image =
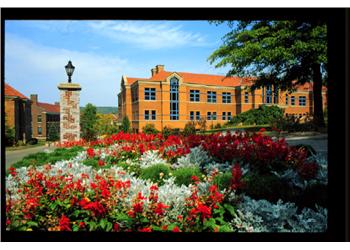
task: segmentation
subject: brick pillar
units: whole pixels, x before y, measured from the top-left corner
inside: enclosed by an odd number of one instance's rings
[[[63,142],[80,140],[80,92],[81,88],[79,84],[71,83],[62,83],[57,87],[60,91],[60,142]]]

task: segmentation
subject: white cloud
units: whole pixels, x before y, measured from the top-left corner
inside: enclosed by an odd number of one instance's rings
[[[67,78],[64,67],[70,59],[76,68],[71,81],[80,83],[82,87],[81,98],[81,105],[90,102],[96,105],[117,105],[117,93],[119,89],[121,75],[127,70],[130,70],[126,60],[110,56],[105,56],[93,53],[81,52],[39,45],[29,40],[7,33],[5,40],[5,80],[16,87],[25,94],[28,95],[35,93],[39,94],[39,100],[48,102],[52,102],[58,100],[58,92],[57,85],[61,82],[66,82]]]
[[[123,42],[145,48],[150,49],[171,48],[185,46],[204,46],[208,44],[205,38],[202,34],[184,31],[180,25],[175,26],[171,23],[160,22],[126,21],[119,22],[109,21],[96,21],[87,23],[96,33],[104,36],[119,42]]]

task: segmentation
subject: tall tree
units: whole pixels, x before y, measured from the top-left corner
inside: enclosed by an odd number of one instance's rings
[[[283,90],[293,91],[299,85],[309,82],[313,82],[313,109],[314,123],[319,127],[325,127],[323,112],[322,99],[322,84],[326,82],[327,74],[327,30],[326,23],[322,21],[305,22],[299,21],[273,21],[262,20],[258,21],[231,21],[227,23],[232,30],[223,37],[223,44],[208,57],[209,62],[217,67],[230,66],[227,76],[231,76],[235,75],[243,77],[249,76],[255,79],[252,89],[258,88],[267,84],[273,84]],[[216,21],[212,23],[218,24],[225,23],[222,21]]]
[[[80,120],[81,130],[82,134],[82,138],[88,141],[90,141],[96,139],[97,131],[96,127],[97,119],[97,110],[95,106],[89,103],[88,103],[83,110]]]

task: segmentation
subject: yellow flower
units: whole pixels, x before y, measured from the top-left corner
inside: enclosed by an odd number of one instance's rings
[[[34,231],[30,228],[29,228],[25,231]]]

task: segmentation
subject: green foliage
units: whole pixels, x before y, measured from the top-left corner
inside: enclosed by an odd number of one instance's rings
[[[320,20],[316,21],[308,22],[300,20],[281,20],[275,21],[261,20],[259,21],[229,21],[228,23],[233,30],[224,36],[222,45],[215,51],[211,55],[208,59],[211,64],[215,63],[215,67],[224,67],[229,65],[230,69],[227,75],[231,76],[236,75],[242,77],[250,76],[256,78],[255,83],[251,89],[259,88],[264,85],[271,84],[278,86],[281,90],[294,90],[296,85],[308,82],[314,82],[317,86],[314,92],[314,119],[318,125],[322,126],[324,122],[322,108],[322,82],[327,81],[327,26],[325,22]]]
[[[126,116],[125,116],[122,121],[121,127],[120,129],[125,133],[131,132],[130,131],[130,121],[128,117]]]
[[[275,105],[271,106],[262,105],[257,109],[252,109],[248,111],[239,114],[233,117],[233,119],[227,124],[230,125],[237,125],[241,123],[244,125],[256,125],[271,124],[275,123],[276,119],[283,119],[284,114],[284,110]]]
[[[162,133],[165,138],[167,138],[171,135],[180,135],[180,130],[176,128],[174,129],[170,128],[166,126],[163,129]]]
[[[150,179],[152,182],[157,183],[160,185],[161,185],[164,183],[164,179],[166,179],[170,177],[170,168],[168,165],[164,164],[156,164],[147,168],[141,169],[140,178],[145,179],[145,180]]]
[[[183,135],[186,136],[192,135],[196,133],[196,125],[194,121],[191,121],[187,123],[186,124],[183,131]]]
[[[243,178],[243,184],[244,182],[243,190],[245,194],[257,200],[261,199],[265,199],[272,202],[275,202],[281,199],[285,201],[289,201],[293,199],[298,193],[298,191],[293,189],[294,188],[289,187],[288,183],[284,182],[278,177],[272,174],[261,174],[251,173]]]
[[[97,133],[96,125],[97,121],[97,113],[96,108],[93,104],[88,103],[85,107],[83,112],[82,113],[80,121],[82,136],[82,138],[88,141],[91,141],[96,139]]]
[[[218,123],[213,127],[216,129],[220,129],[222,127],[220,123]]]
[[[198,167],[185,167],[183,168],[179,168],[173,171],[173,173],[172,173],[175,178],[175,183],[180,186],[180,185],[184,185],[188,186],[189,184],[193,183],[192,178],[192,176],[197,176],[199,179],[202,175]]]
[[[51,122],[47,123],[47,140],[50,141],[56,141],[60,139],[59,134],[59,122]]]
[[[38,144],[38,139],[34,138],[30,139],[27,143],[30,145],[34,145]]]
[[[115,134],[119,132],[119,129],[117,125],[116,126],[115,116],[112,114],[97,114],[97,122],[96,126],[98,133],[98,135],[110,135]]]
[[[159,132],[155,127],[155,125],[153,124],[147,123],[142,129],[142,131],[146,134],[158,134]]]
[[[76,156],[79,152],[83,150],[83,148],[81,147],[73,147],[71,148],[58,148],[54,151],[52,153],[38,152],[40,153],[31,154],[25,157],[21,160],[13,164],[13,168],[14,166],[16,168],[25,166],[26,167],[30,165],[36,166],[40,166],[48,163],[53,164],[57,162],[58,161],[64,160],[68,160]]]
[[[287,116],[289,117],[284,117],[276,119],[274,123],[274,126],[282,131],[295,132],[315,131],[318,129],[313,122],[309,121],[303,123],[302,124],[298,118],[294,118],[293,116]]]
[[[226,173],[221,173],[214,177],[213,183],[217,185],[220,190],[227,189],[230,187],[232,176],[231,172],[224,172]]]
[[[7,123],[6,114],[5,117],[5,146],[13,146],[15,143],[15,130],[14,128],[9,126]]]

